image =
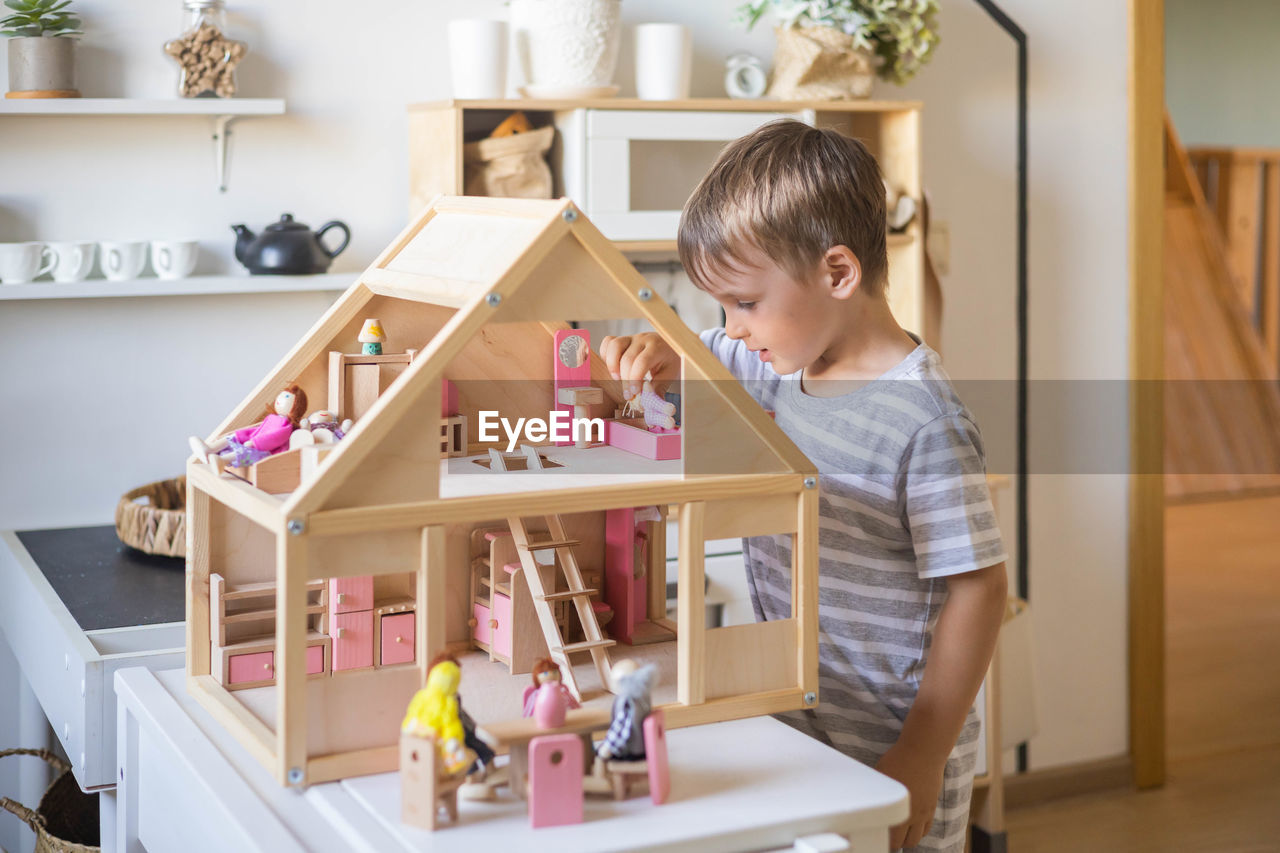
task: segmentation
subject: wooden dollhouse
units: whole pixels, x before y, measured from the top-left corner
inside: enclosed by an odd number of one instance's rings
[[[817,699],[817,471],[572,202],[439,197],[388,248],[210,437],[252,424],[285,383],[296,382],[316,407],[354,425],[336,444],[302,444],[257,464],[279,469],[279,477],[220,470],[194,457],[188,463],[187,665],[189,690],[285,785],[302,785],[397,768],[400,718],[434,655],[446,649],[463,657],[465,709],[481,723],[520,716],[520,707],[495,700],[507,680],[522,688],[533,659],[550,655],[585,702],[603,701],[611,657],[646,651],[667,663],[655,698],[674,727],[810,707]],[[793,535],[793,607],[787,620],[709,629],[705,625],[703,554],[706,540],[768,534]],[[622,391],[593,353],[577,322],[639,318],[663,335],[682,356],[678,429],[655,432],[619,415]],[[530,437],[509,453],[506,441],[486,441],[477,426],[484,411],[508,418],[546,418],[560,407],[604,422],[603,435],[565,442]],[[664,563],[667,519],[677,521],[679,542],[677,619],[667,619]],[[385,332],[384,354],[361,354],[360,329],[373,317]]]

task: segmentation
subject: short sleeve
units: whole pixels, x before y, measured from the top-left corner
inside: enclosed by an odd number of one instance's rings
[[[910,533],[919,577],[932,578],[972,571],[1007,560],[986,481],[985,458],[981,436],[973,421],[960,412],[940,416],[920,427],[909,442],[902,463],[905,522]]]

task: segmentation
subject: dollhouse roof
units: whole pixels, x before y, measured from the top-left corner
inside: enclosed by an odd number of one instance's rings
[[[682,357],[685,382],[683,434],[686,478],[695,458],[699,474],[813,474],[814,467],[661,298],[655,298],[646,281],[570,201],[437,197],[384,251],[219,429],[219,433],[252,421],[285,383],[296,381],[313,396],[312,409],[320,408],[330,351],[359,352],[357,337],[365,317],[380,317],[394,343],[396,329],[414,328],[419,350],[412,363],[378,398],[310,479],[284,502],[281,510],[290,517],[320,510],[427,501],[438,498],[439,445],[426,425],[440,423],[439,380],[460,369],[487,370],[472,363],[473,342],[482,339],[507,347],[503,379],[548,379],[550,359],[520,358],[523,348],[536,338],[549,354],[551,337],[570,322],[635,318],[647,321]],[[592,354],[592,380],[617,400],[604,365]]]

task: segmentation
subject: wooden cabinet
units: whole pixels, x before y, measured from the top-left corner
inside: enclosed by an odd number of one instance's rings
[[[276,585],[272,583],[254,583],[230,586],[218,572],[210,574],[210,623],[212,627],[211,654],[211,671],[227,688],[233,690],[275,684],[275,615]],[[309,676],[323,676],[330,672],[333,664],[331,640],[324,630],[328,616],[327,588],[324,581],[308,582],[306,671]]]
[[[541,630],[530,592],[511,533],[505,528],[477,528],[472,535],[471,599],[472,603],[472,638],[476,647],[488,653],[491,659],[507,664],[512,674],[528,673],[538,659],[550,656],[548,646]],[[568,622],[567,601],[555,602],[554,613],[564,635]],[[544,566],[543,581],[546,589],[554,590],[554,566]]]
[[[410,214],[415,215],[438,194],[462,195],[464,186],[462,144],[484,137],[514,110],[523,110],[535,126],[555,125],[558,134],[550,156],[556,194],[570,197],[621,250],[634,254],[674,254],[678,211],[725,142],[779,117],[791,117],[819,127],[832,128],[863,141],[877,158],[885,178],[899,191],[921,199],[920,103],[903,101],[796,102],[699,99],[664,101],[617,99],[568,101],[521,99],[517,100],[456,100],[412,105],[409,110]],[[889,235],[889,302],[900,324],[910,330],[925,334],[924,248],[918,218],[901,234]]]

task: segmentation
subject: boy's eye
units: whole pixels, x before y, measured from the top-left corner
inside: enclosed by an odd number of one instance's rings
[[[740,310],[748,311],[753,310],[756,305],[756,302],[750,302],[738,301],[735,306]]]

